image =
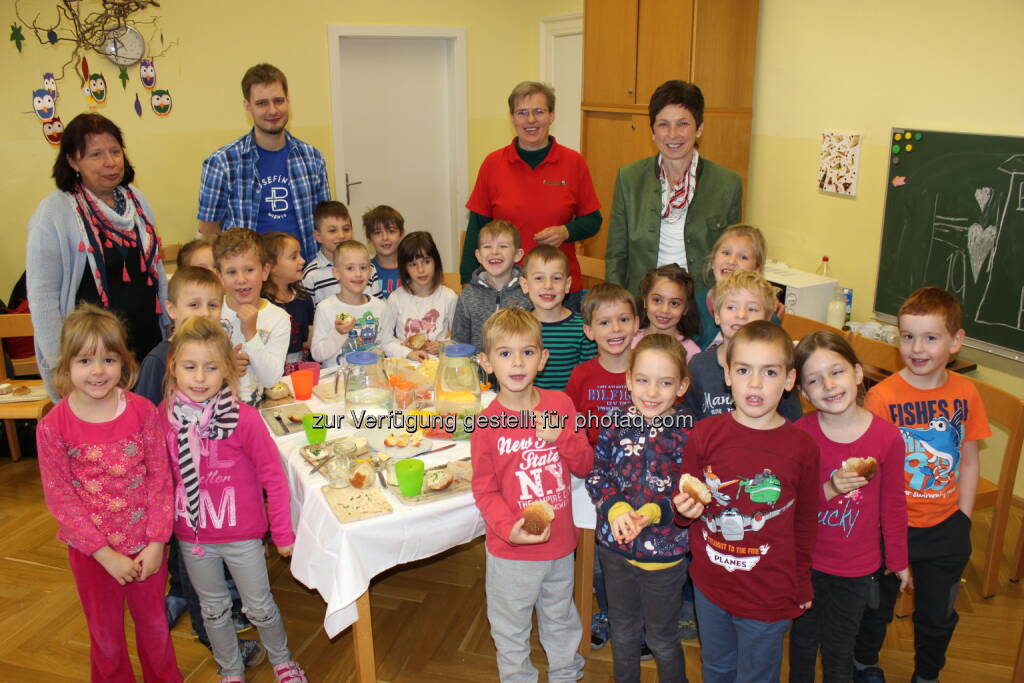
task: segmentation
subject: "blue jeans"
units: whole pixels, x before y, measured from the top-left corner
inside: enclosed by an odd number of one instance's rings
[[[700,632],[702,659],[702,673],[704,683],[779,683],[783,649],[783,638],[791,623],[789,619],[771,622],[735,617],[708,600],[695,585],[695,603]]]

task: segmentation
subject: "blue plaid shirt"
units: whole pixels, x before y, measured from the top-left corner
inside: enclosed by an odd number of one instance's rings
[[[215,151],[203,162],[200,188],[198,221],[221,222],[222,228],[240,227],[255,228],[260,207],[262,188],[259,182],[257,164],[259,154],[252,129],[247,134]],[[318,202],[331,199],[324,158],[316,148],[294,137],[286,131],[288,149],[288,169],[297,221],[301,235],[302,255],[307,262],[314,259],[320,246],[313,239],[313,212]]]

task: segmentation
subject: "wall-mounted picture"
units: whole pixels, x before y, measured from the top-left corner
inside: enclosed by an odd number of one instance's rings
[[[823,132],[819,161],[819,189],[824,192],[849,196],[856,196],[862,135],[858,134],[831,132]]]

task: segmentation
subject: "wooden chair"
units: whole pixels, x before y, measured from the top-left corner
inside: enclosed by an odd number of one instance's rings
[[[13,460],[18,460],[22,456],[18,440],[15,420],[22,419],[39,420],[53,407],[49,397],[41,400],[6,403],[0,403],[0,418],[4,423],[4,427]],[[32,336],[34,332],[30,314],[0,314],[0,340],[10,337]],[[17,386],[39,387],[44,385],[41,380],[17,380],[8,378],[6,368],[6,356],[0,344],[0,382],[9,382]]]
[[[605,260],[588,256],[578,253],[577,257],[583,277],[592,279],[602,283],[605,279]]]
[[[165,244],[161,246],[160,253],[160,258],[164,265],[165,272],[168,278],[171,277],[176,270],[176,259],[182,245],[177,243],[173,244]]]
[[[457,295],[461,293],[462,287],[460,273],[456,272],[443,272],[442,277],[442,284],[453,290]]]

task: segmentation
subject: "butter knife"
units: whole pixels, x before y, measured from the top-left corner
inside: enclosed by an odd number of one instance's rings
[[[283,435],[289,435],[289,430],[281,415],[280,411],[274,411],[274,416],[280,425]]]
[[[443,451],[454,447],[458,444],[454,443],[450,443],[439,447],[413,454],[409,458],[419,457],[423,455]]]

